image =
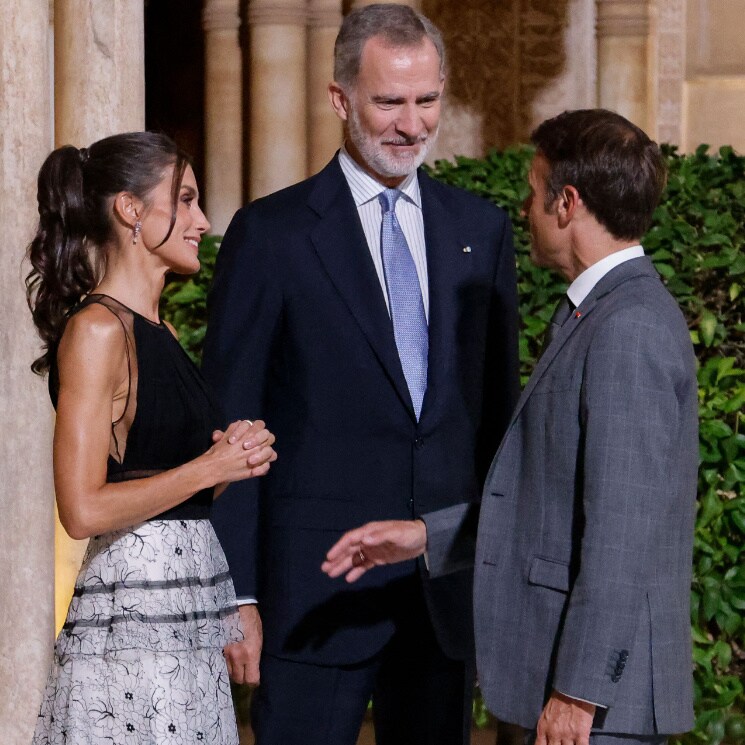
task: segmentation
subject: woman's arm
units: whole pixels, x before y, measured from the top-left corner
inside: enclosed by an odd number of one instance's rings
[[[71,537],[79,539],[136,524],[175,506],[201,490],[222,482],[236,481],[265,474],[276,457],[271,447],[275,439],[260,420],[250,425],[244,421],[232,423],[221,438],[201,456],[181,466],[150,477],[118,483],[106,483],[107,468],[112,422],[123,405],[128,385],[125,339],[120,322],[105,309],[92,305],[72,317],[64,333],[58,353],[59,379],[60,383],[54,439],[54,475],[57,500],[61,523]]]

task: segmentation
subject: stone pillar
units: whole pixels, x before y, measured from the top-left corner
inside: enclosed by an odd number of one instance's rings
[[[53,494],[51,463],[52,411],[44,381],[31,373],[29,365],[41,351],[25,301],[23,279],[29,268],[22,260],[38,219],[36,207],[36,175],[52,144],[51,109],[49,0],[4,0],[0,5],[0,148],[0,223],[4,232],[0,250],[4,271],[0,273],[0,346],[3,362],[0,384],[0,416],[4,429],[0,463],[3,484],[0,523],[0,675],[3,693],[0,697],[0,740],[9,743],[30,742],[53,647],[53,582],[54,560]]]
[[[648,0],[597,0],[598,99],[600,106],[618,112],[645,130],[649,128],[649,96],[648,89],[649,67],[649,13]]]
[[[145,123],[144,57],[144,3],[140,0],[108,0],[104,3],[87,0],[55,0],[55,141],[58,146],[66,144],[86,146],[93,141],[118,132],[142,130]]]
[[[655,66],[657,73],[653,79],[654,102],[654,126],[649,133],[658,141],[679,145],[683,143],[683,96],[686,68],[686,0],[657,0],[653,19],[654,23],[652,35],[655,47]]]
[[[324,167],[341,144],[342,138],[342,124],[331,107],[327,93],[328,85],[333,79],[333,54],[334,44],[341,22],[341,0],[309,0],[307,60],[308,80],[308,173],[314,174]]]
[[[144,47],[144,5],[142,0],[108,0],[104,3],[87,0],[54,0],[54,117],[56,146],[71,144],[81,147],[111,134],[145,129]],[[58,627],[63,619],[87,541],[72,541],[57,522],[55,533],[56,551],[56,576],[55,597]]]
[[[422,0],[352,0],[351,7],[355,8],[380,2],[385,3],[396,3],[408,5],[410,6],[419,12],[422,12]]]
[[[223,235],[233,215],[243,202],[242,181],[243,176],[242,56],[239,40],[240,12],[240,0],[206,0],[203,12],[203,26],[205,37],[205,205],[214,234]]]
[[[304,179],[307,175],[307,142],[306,29],[307,13],[305,0],[250,0],[247,11],[250,39],[250,95],[249,114],[250,130],[249,179],[251,200]]]

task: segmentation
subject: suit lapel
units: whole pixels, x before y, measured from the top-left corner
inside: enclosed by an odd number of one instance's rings
[[[320,220],[310,233],[313,246],[327,274],[363,333],[411,416],[414,417],[413,407],[396,348],[392,325],[355,204],[336,157],[318,176],[316,184],[308,200],[308,206],[318,214]]]
[[[430,177],[420,171],[419,177],[426,247],[429,294],[429,340],[428,383],[421,415],[423,421],[434,419],[445,404],[445,394],[451,377],[450,372],[452,351],[458,343],[456,338],[458,303],[453,291],[464,271],[470,270],[470,261],[464,261],[462,249],[464,244],[457,233],[456,221],[451,215],[451,207],[441,199]]]
[[[509,432],[536,386],[540,381],[552,362],[570,338],[604,298],[626,282],[640,276],[659,276],[647,256],[627,261],[614,268],[600,280],[563,325],[538,361],[531,376],[522,392],[514,411],[507,431]],[[507,439],[506,434],[498,450],[498,454]]]

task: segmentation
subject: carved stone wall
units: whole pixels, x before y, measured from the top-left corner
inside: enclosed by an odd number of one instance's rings
[[[491,147],[503,147],[526,139],[537,122],[568,108],[594,105],[595,71],[594,0],[461,0],[423,0],[422,11],[442,29],[449,56],[448,100],[435,157],[449,157],[453,154],[479,155]]]

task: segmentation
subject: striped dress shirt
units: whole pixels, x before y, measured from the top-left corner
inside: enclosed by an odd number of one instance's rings
[[[351,191],[356,205],[368,246],[380,283],[386,304],[390,312],[381,252],[381,237],[382,209],[378,196],[387,188],[368,174],[353,160],[343,146],[338,156],[340,165]],[[429,297],[424,228],[419,184],[416,171],[407,176],[397,188],[403,193],[396,203],[396,215],[409,247],[415,264],[424,305],[425,316],[429,319]]]

